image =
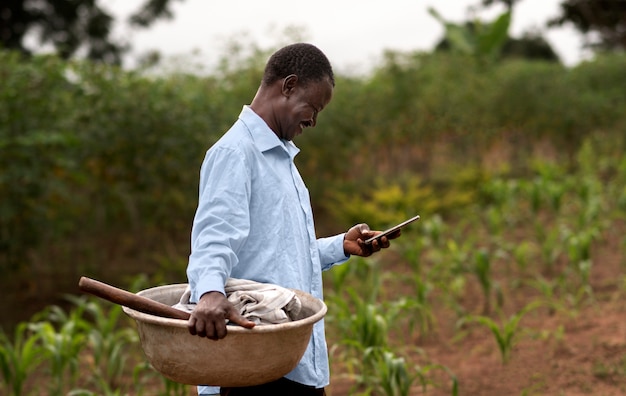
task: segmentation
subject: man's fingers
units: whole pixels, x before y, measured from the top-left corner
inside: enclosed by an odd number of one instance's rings
[[[384,237],[383,237],[373,241],[371,244],[372,247],[371,252],[374,253],[380,251],[382,248],[382,240],[386,238]]]
[[[226,317],[233,323],[249,329],[254,327],[255,323],[246,319],[235,310],[225,314],[223,318],[216,321],[205,321],[193,315],[190,318],[187,325],[190,335],[196,335],[200,337],[205,337],[212,340],[218,340],[227,336],[227,328]]]
[[[387,236],[388,239],[395,239],[401,236],[401,229],[399,229],[395,231]]]
[[[220,333],[219,329],[216,328],[216,326],[210,326],[206,334],[206,337],[212,340],[217,340],[221,338],[225,338],[226,333],[224,328],[223,334],[220,338]]]
[[[245,328],[251,329],[251,328],[255,327],[255,323],[245,318],[237,312],[233,312],[228,319],[232,322]]]
[[[189,317],[188,324],[187,323],[188,330],[191,335],[197,335],[196,324],[196,319],[193,315]]]
[[[192,335],[196,335],[200,337],[207,337],[207,328],[210,326],[207,326],[205,322],[201,320],[195,319],[194,325],[189,327],[190,332]]]
[[[383,237],[378,241],[381,249],[386,248],[388,248],[390,245],[390,240],[389,242],[390,236],[385,236],[387,237]]]

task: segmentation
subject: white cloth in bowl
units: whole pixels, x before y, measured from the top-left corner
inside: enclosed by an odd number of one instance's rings
[[[225,291],[228,299],[238,310],[242,316],[258,325],[269,324],[278,324],[296,320],[299,316],[302,307],[300,299],[293,291],[277,285],[264,283],[241,279],[229,278],[225,286]],[[180,301],[172,307],[191,313],[197,304],[189,302],[191,291],[189,285],[181,297]]]

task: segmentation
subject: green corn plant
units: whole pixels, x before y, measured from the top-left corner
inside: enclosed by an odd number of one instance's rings
[[[419,378],[425,392],[426,386],[426,379],[420,371],[411,373],[404,358],[397,356],[392,351],[368,348],[364,352],[363,359],[368,368],[364,381],[367,385],[368,381],[373,389],[378,393],[389,396],[406,396],[410,395],[412,384]]]
[[[24,386],[30,375],[42,362],[42,348],[39,342],[39,335],[29,330],[28,323],[19,323],[15,329],[14,337],[11,341],[4,332],[0,328],[0,369],[3,379],[3,384],[8,387],[7,391],[14,396],[19,396],[23,394]]]
[[[515,244],[512,250],[512,255],[519,269],[522,274],[526,273],[528,266],[529,261],[532,257],[533,253],[533,244],[527,241],[523,241]]]
[[[68,396],[121,396],[125,394],[122,389],[103,389],[97,393],[87,389],[74,389],[68,392]]]
[[[409,322],[410,330],[412,330],[415,324],[418,324],[422,335],[428,334],[435,325],[436,319],[433,313],[431,304],[429,300],[429,296],[433,288],[432,284],[423,276],[416,274],[413,277],[413,282],[415,293],[410,297],[399,300],[396,304],[400,309],[409,314]]]
[[[330,271],[326,271],[323,275],[329,278],[331,287],[328,294],[339,293],[349,289],[355,289],[366,296],[368,301],[375,301],[381,288],[381,283],[384,277],[380,275],[380,270],[378,262],[372,259],[366,259],[362,257],[353,257],[351,262],[343,265],[333,267]],[[359,282],[349,287],[345,287],[348,279],[359,279]]]
[[[444,371],[448,374],[450,378],[452,383],[451,390],[451,396],[458,396],[459,394],[459,389],[458,380],[455,374],[447,367],[443,365],[437,364],[435,364],[428,367],[424,370],[421,370],[427,372],[431,371],[435,369],[439,369]]]
[[[521,319],[529,312],[539,307],[543,303],[535,301],[528,304],[518,312],[511,316],[507,319],[503,319],[501,325],[488,316],[468,316],[461,319],[457,324],[457,328],[467,323],[475,323],[487,327],[493,335],[499,348],[502,363],[505,364],[510,360],[512,350],[522,329],[520,326]]]
[[[350,344],[358,348],[381,347],[387,347],[388,343],[388,336],[389,323],[380,306],[368,303],[358,299],[353,294],[353,302],[356,303],[356,312],[352,316],[351,324],[352,336],[345,341]]]
[[[397,357],[391,352],[384,352],[381,359],[378,363],[377,371],[380,379],[380,385],[387,396],[408,396],[411,390],[411,386],[414,381],[414,377],[410,374],[405,361],[403,357]]]
[[[562,252],[562,242],[559,229],[557,228],[550,228],[545,230],[544,226],[540,226],[542,231],[538,236],[538,240],[540,244],[540,248],[542,259],[545,269],[549,274],[553,274],[556,263]]]
[[[446,226],[442,219],[440,215],[434,215],[422,221],[421,230],[425,239],[423,240],[427,246],[439,247],[443,241],[442,236],[446,230]]]
[[[445,366],[438,364],[428,364],[423,366],[417,365],[410,366],[403,357],[399,356],[394,352],[390,350],[373,348],[369,348],[363,353],[364,370],[361,375],[356,376],[359,384],[367,389],[377,395],[402,396],[414,394],[416,385],[421,388],[422,393],[426,394],[428,386],[435,383],[430,379],[430,374],[435,370],[444,370],[450,377],[452,382],[451,389],[451,396],[458,396],[458,381],[455,375]]]
[[[483,314],[488,314],[491,310],[491,292],[493,288],[493,283],[491,277],[491,261],[488,251],[481,249],[474,254],[474,265],[472,269],[478,280],[482,290],[484,299]]]
[[[577,228],[581,229],[596,225],[601,223],[603,206],[604,189],[600,180],[595,176],[587,176],[585,177],[581,177],[576,186],[576,192],[580,208],[579,206],[577,221]]]
[[[447,366],[439,364],[429,364],[424,366],[416,366],[415,369],[417,372],[417,377],[420,381],[422,386],[422,391],[426,394],[426,386],[432,384],[438,385],[431,380],[429,375],[432,371],[437,370],[441,370],[445,372],[450,378],[451,382],[450,391],[450,396],[458,396],[459,392],[459,387],[458,380],[456,376]]]
[[[188,396],[188,386],[171,380],[165,377],[161,376],[164,386],[164,390],[158,394],[161,396]]]
[[[592,266],[591,249],[593,243],[598,237],[600,233],[598,229],[594,227],[591,227],[574,232],[569,229],[565,228],[562,231],[563,239],[565,242],[567,249],[568,258],[573,267],[574,271],[578,274],[581,286],[589,285],[589,278]]]
[[[53,306],[42,313],[50,321],[41,321],[30,324],[30,329],[37,333],[40,338],[45,358],[51,375],[50,388],[52,394],[62,394],[66,386],[66,369],[71,384],[75,383],[79,365],[78,355],[85,345],[86,336],[84,331],[88,325],[82,318],[82,308],[74,309],[68,316],[59,306]]]
[[[603,206],[602,198],[599,196],[591,196],[588,200],[583,202],[583,206],[579,212],[578,221],[578,228],[582,229],[589,227],[593,227],[598,224],[601,224],[602,204]]]
[[[141,362],[136,365],[132,375],[135,388],[135,394],[139,395],[146,394],[144,390],[145,386],[154,379],[159,379],[163,386],[156,394],[159,396],[187,396],[189,393],[189,386],[184,384],[178,383],[165,377],[155,370],[151,364],[147,362]],[[155,391],[150,391],[151,395]]]
[[[406,240],[401,237],[397,244],[399,252],[402,257],[409,265],[414,272],[420,272],[421,268],[422,260],[422,254],[425,249],[426,243],[424,236],[413,239]]]
[[[386,310],[380,305],[370,302],[365,299],[361,298],[353,288],[346,289],[349,298],[332,298],[328,301],[332,306],[332,315],[329,316],[329,322],[334,324],[339,331],[340,344],[347,346],[350,350],[357,351],[372,347],[373,348],[386,348],[388,345],[388,331],[391,322],[395,320],[393,316],[398,314],[392,310]]]
[[[560,182],[553,181],[546,185],[546,190],[547,198],[549,202],[552,209],[558,214],[561,210],[563,201],[566,191],[566,184]]]
[[[616,204],[618,212],[623,219],[626,215],[626,185],[624,185],[624,187],[619,190],[618,195],[616,199]]]
[[[468,263],[471,257],[470,253],[474,242],[466,238],[462,243],[458,243],[455,239],[449,238],[445,244],[445,248],[435,250],[436,255],[430,258],[432,265],[428,273],[428,280],[436,288],[441,290],[444,301],[449,306],[461,317],[465,314],[463,306],[459,302],[465,290],[467,281]]]
[[[495,207],[491,206],[485,210],[485,218],[487,222],[487,228],[490,234],[494,239],[498,238],[502,235],[505,225],[505,218],[501,210]]]
[[[434,322],[435,318],[431,309],[428,297],[433,288],[432,284],[428,279],[427,275],[423,274],[420,256],[422,249],[422,243],[408,243],[401,245],[401,253],[403,258],[411,263],[412,275],[402,278],[403,281],[411,281],[410,285],[413,286],[414,293],[410,296],[391,303],[390,309],[399,309],[404,310],[404,316],[408,318],[411,332],[415,325],[418,325],[423,335],[428,333]]]
[[[397,325],[397,321],[402,319],[402,323],[406,323],[408,330],[405,335],[410,338],[417,326],[421,336],[427,335],[435,325],[436,319],[428,302],[424,302],[408,297],[403,297],[385,305],[386,315],[385,313],[386,320]],[[408,342],[412,342],[409,338]]]
[[[103,308],[102,304],[90,301],[83,297],[69,297],[71,301],[88,315],[91,325],[86,330],[87,341],[93,354],[95,375],[94,376],[103,392],[111,392],[120,382],[124,373],[125,364],[128,356],[125,352],[128,346],[139,341],[136,332],[131,328],[120,323],[124,317],[122,308],[118,305],[113,305],[107,311]]]
[[[526,282],[528,285],[538,291],[542,296],[543,304],[548,306],[549,314],[552,315],[557,311],[563,309],[563,305],[556,299],[556,290],[559,284],[556,280],[551,280],[547,279],[540,275],[539,275],[532,279]]]
[[[470,259],[473,246],[472,242],[467,240],[460,245],[453,239],[448,240],[446,245],[447,249],[447,253],[449,256],[450,263],[451,265],[450,270],[456,273],[464,273],[468,271],[467,264]]]
[[[481,192],[492,206],[502,211],[508,208],[513,202],[517,194],[518,185],[515,180],[507,180],[500,178],[492,178],[481,186]]]
[[[562,205],[564,196],[568,188],[565,171],[562,167],[550,162],[535,162],[533,165],[533,169],[538,173],[538,177],[536,178],[534,183],[537,190],[535,193],[541,196],[541,200],[546,201],[547,205],[556,213],[560,212]]]
[[[532,181],[528,183],[524,184],[529,195],[530,203],[530,207],[533,215],[538,215],[542,207],[542,194],[544,187],[544,183],[543,179],[536,178]]]
[[[564,302],[566,303],[571,317],[576,317],[579,313],[580,308],[584,306],[587,303],[594,303],[594,297],[593,290],[590,284],[583,285],[576,287],[572,287],[565,276],[561,276],[559,280],[562,289],[567,291],[566,292],[563,297]]]
[[[93,392],[89,390],[85,389],[74,389],[67,393],[68,396],[94,396],[97,395]]]
[[[140,395],[144,393],[144,389],[150,378],[157,375],[156,370],[152,367],[150,363],[146,361],[142,361],[135,365],[132,371],[132,377],[134,389],[134,393],[137,395]]]
[[[337,292],[343,290],[345,287],[346,282],[350,277],[351,272],[353,272],[351,265],[335,265],[330,271],[326,271],[323,273],[324,277],[324,283],[329,286],[330,292]]]

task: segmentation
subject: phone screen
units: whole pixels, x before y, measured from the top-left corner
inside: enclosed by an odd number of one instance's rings
[[[375,240],[393,233],[399,229],[421,218],[417,215],[396,225],[390,228],[375,236],[364,241],[365,244],[370,244]]]
[[[379,239],[390,234],[392,234],[401,228],[417,220],[419,220],[420,216],[418,215],[416,216],[404,221],[403,222],[392,227],[387,229],[381,233],[364,241],[367,245],[373,242],[374,240]]]

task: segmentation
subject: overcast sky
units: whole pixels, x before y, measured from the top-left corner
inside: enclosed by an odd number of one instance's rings
[[[157,50],[167,57],[188,57],[195,52],[193,59],[209,68],[223,54],[225,41],[238,38],[248,43],[253,42],[264,48],[270,48],[281,42],[287,27],[297,27],[307,41],[316,45],[326,53],[336,70],[342,72],[365,72],[376,63],[385,49],[405,51],[431,50],[443,35],[443,28],[427,11],[431,5],[447,20],[458,23],[468,20],[470,15],[469,7],[479,5],[481,0],[319,0],[315,2],[292,0],[228,0],[224,1],[198,0],[185,0],[173,2],[174,18],[170,21],[160,21],[145,30],[131,32],[120,24],[115,32],[130,40],[133,50],[127,61],[131,65],[138,55],[150,50]],[[510,33],[514,38],[529,30],[543,30],[546,38],[566,65],[576,65],[584,55],[580,49],[581,37],[572,27],[544,30],[545,22],[558,14],[560,0],[523,0],[515,7]],[[116,16],[123,18],[138,7],[144,0],[107,0],[106,5]],[[475,15],[484,20],[491,20],[504,10],[496,6]]]

